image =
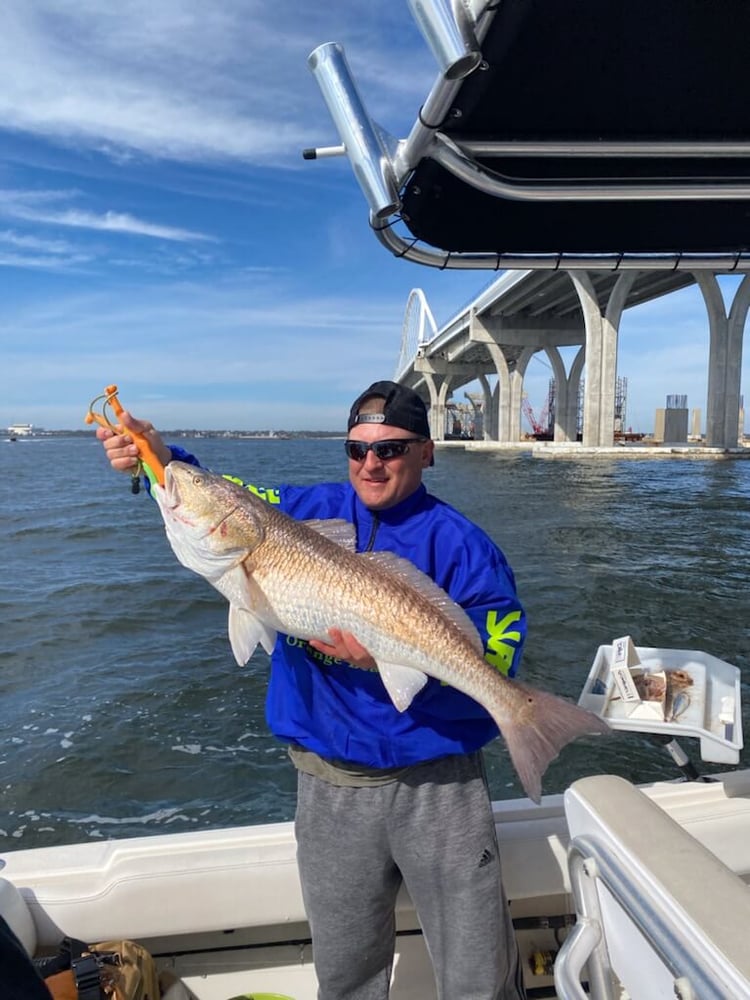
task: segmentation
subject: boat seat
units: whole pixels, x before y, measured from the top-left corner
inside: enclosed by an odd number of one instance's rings
[[[37,946],[37,937],[35,924],[30,910],[22,894],[14,884],[0,877],[0,913],[21,943],[30,957],[35,954]]]

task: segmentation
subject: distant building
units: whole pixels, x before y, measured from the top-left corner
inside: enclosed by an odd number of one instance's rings
[[[745,419],[744,398],[741,394],[740,399],[739,415],[738,438],[739,443],[743,443],[745,436]]]

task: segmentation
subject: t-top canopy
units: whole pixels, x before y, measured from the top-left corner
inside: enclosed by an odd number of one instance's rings
[[[440,75],[418,114],[409,136],[400,143],[369,118],[339,46],[329,43],[311,53],[310,64],[339,131],[343,147],[305,151],[305,157],[346,152],[369,202],[371,223],[382,242],[398,255],[439,267],[602,267],[750,269],[750,142],[749,87],[743,39],[750,37],[750,4],[740,0],[633,0],[618,5],[592,0],[409,0],[412,11],[440,64]]]

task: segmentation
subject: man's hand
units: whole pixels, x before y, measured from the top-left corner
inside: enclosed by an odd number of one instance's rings
[[[309,645],[321,653],[350,663],[359,668],[373,670],[377,669],[376,662],[368,652],[354,637],[351,633],[331,628],[329,632],[330,641],[325,641],[314,639],[309,640]]]
[[[122,472],[132,472],[137,465],[139,452],[137,446],[127,432],[129,430],[146,436],[157,458],[165,467],[172,459],[172,454],[150,422],[136,419],[125,410],[118,416],[124,432],[120,433],[105,427],[99,427],[96,432],[97,438],[102,442],[108,459],[113,469]]]

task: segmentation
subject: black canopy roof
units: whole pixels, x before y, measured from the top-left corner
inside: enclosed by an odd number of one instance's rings
[[[372,219],[376,228],[404,223],[410,236],[451,255],[496,255],[498,267],[515,255],[608,254],[618,256],[717,254],[733,260],[750,251],[750,92],[746,42],[750,35],[750,3],[743,0],[499,0],[484,9],[476,24],[481,62],[466,78],[454,85],[439,120],[426,120],[428,101],[417,119],[431,133],[410,161],[409,148],[393,161],[400,208],[390,219]]]

